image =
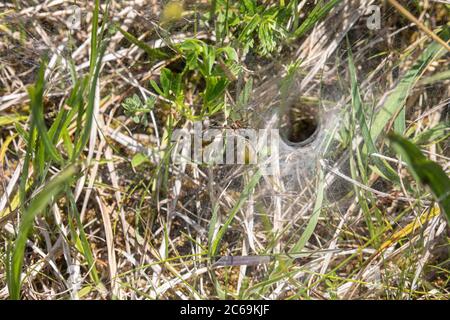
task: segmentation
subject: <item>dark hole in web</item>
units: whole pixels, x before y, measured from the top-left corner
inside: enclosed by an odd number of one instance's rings
[[[301,103],[299,104],[295,104],[290,107],[282,118],[281,132],[281,136],[285,143],[296,146],[304,146],[313,142],[317,135],[320,127],[318,107]]]

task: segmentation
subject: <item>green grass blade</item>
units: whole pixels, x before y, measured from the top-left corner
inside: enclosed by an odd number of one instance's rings
[[[86,108],[86,122],[80,139],[77,145],[77,151],[74,155],[74,160],[80,155],[83,149],[86,145],[89,139],[91,132],[92,125],[94,120],[94,110],[96,93],[96,89],[98,81],[102,63],[102,58],[104,53],[106,49],[106,46],[102,45],[100,51],[98,60],[95,66],[94,74],[91,80],[89,91],[88,100],[88,104]]]
[[[97,270],[95,264],[95,258],[93,254],[86,234],[79,214],[74,196],[72,192],[67,187],[66,194],[70,203],[70,212],[72,217],[69,221],[71,235],[80,251],[86,259],[90,273],[91,278],[97,286],[100,285],[100,278]],[[72,219],[75,221],[76,225],[73,223]]]
[[[90,72],[91,76],[93,75],[95,68],[97,60],[98,44],[98,36],[99,16],[100,0],[95,0],[95,2],[92,21],[91,40],[90,62]]]
[[[335,6],[343,0],[332,0],[324,5],[322,1],[317,4],[308,16],[299,27],[293,33],[293,37],[297,38],[303,35],[307,32],[320,20]]]
[[[138,39],[134,36],[121,28],[120,26],[116,25],[115,26],[117,29],[127,40],[135,45],[147,53],[149,57],[153,60],[167,59],[170,56],[158,49],[153,48],[148,45],[144,42]]]
[[[27,116],[13,115],[3,115],[5,116],[0,116],[0,127],[5,126],[11,124],[15,124],[22,121],[26,120],[28,118]]]
[[[363,139],[364,139],[365,147],[362,152],[365,155],[364,160],[368,159],[367,155],[378,153],[378,151],[372,138],[371,133],[367,125],[365,115],[363,109],[363,104],[361,98],[359,87],[357,82],[356,71],[351,50],[349,50],[348,63],[351,81],[352,110],[354,116],[358,121]],[[378,158],[374,158],[373,160],[375,164],[384,176],[393,181],[399,181],[398,177],[395,171],[387,162],[382,160]]]
[[[314,231],[318,222],[319,217],[322,210],[324,195],[325,183],[324,174],[321,169],[318,174],[318,179],[317,193],[314,208],[311,216],[305,229],[300,238],[295,245],[291,248],[290,252],[301,252],[306,244],[308,242]]]
[[[220,243],[228,228],[237,213],[249,196],[259,181],[262,175],[259,169],[252,177],[248,183],[245,187],[238,201],[229,214],[223,226],[219,230],[216,236],[211,245],[210,250],[210,256],[215,256],[218,254],[219,248]]]
[[[35,84],[27,89],[29,94],[32,114],[32,118],[39,133],[43,145],[45,149],[45,153],[54,161],[61,162],[62,158],[53,144],[48,134],[47,127],[46,129],[44,118],[43,93],[44,93],[44,76],[46,65],[47,64],[43,62],[40,67],[37,80]]]
[[[107,46],[102,40],[102,36],[105,24],[107,23],[107,13],[105,13],[102,28],[100,33],[100,37],[98,37],[99,17],[100,4],[99,0],[96,0],[94,8],[92,24],[91,41],[90,66],[89,83],[88,104],[85,111],[86,121],[81,137],[78,141],[76,150],[73,154],[72,160],[74,161],[81,153],[88,141],[91,131],[93,121],[96,92],[100,71],[102,67],[102,59]],[[77,134],[81,129],[81,116],[83,114],[80,109],[77,126]]]
[[[428,130],[421,133],[415,137],[414,136],[413,142],[418,145],[427,145],[434,144],[449,138],[450,136],[450,122],[441,122],[434,127]]]
[[[15,241],[11,259],[11,264],[9,270],[8,283],[8,287],[10,295],[10,299],[16,300],[20,298],[21,276],[25,247],[28,235],[33,226],[34,220],[35,218],[62,189],[67,182],[73,177],[77,170],[75,164],[65,169],[49,182],[33,199],[28,207],[23,214],[17,237]]]
[[[37,134],[34,124],[34,121],[31,120],[27,144],[27,147],[24,159],[23,168],[21,175],[19,187],[19,196],[20,202],[22,206],[25,204],[26,192],[28,181],[29,168],[32,160],[33,151],[35,147],[35,141]]]
[[[375,142],[389,121],[396,115],[400,113],[411,90],[429,65],[432,62],[446,53],[446,52],[439,43],[432,43],[427,48],[420,56],[415,64],[405,75],[400,81],[396,88],[389,96],[377,115],[373,123],[371,130],[371,137]],[[450,37],[450,31],[448,28],[443,33],[442,31],[441,36],[446,42]]]

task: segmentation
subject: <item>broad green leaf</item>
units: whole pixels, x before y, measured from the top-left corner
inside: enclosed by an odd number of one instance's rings
[[[208,77],[206,88],[204,96],[206,104],[214,102],[214,100],[220,97],[224,92],[228,84],[228,80],[226,78],[216,77],[210,76],[212,77]]]
[[[394,133],[390,133],[389,138],[395,151],[396,151],[408,165],[409,170],[418,182],[429,187],[437,201],[446,215],[450,224],[450,179],[440,165],[426,158],[416,145],[399,135]]]

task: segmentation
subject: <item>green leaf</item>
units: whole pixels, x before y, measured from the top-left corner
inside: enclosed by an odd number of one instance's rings
[[[251,19],[249,23],[247,23],[245,27],[238,37],[238,41],[242,43],[246,42],[247,38],[250,37],[252,32],[257,28],[259,23],[260,23],[261,19],[259,15],[255,14]]]
[[[206,90],[204,95],[206,104],[214,102],[217,99],[223,94],[228,84],[228,80],[226,78],[216,77],[211,76],[207,78]]]
[[[251,78],[247,81],[246,81],[245,85],[242,91],[240,92],[237,103],[239,109],[244,107],[247,106],[250,100],[251,95],[253,88],[253,79]]]
[[[153,88],[159,95],[164,96],[164,92],[162,91],[158,85],[154,80],[150,80],[150,83]]]
[[[446,215],[449,223],[450,223],[450,179],[440,165],[426,158],[416,145],[399,135],[392,132],[389,136],[393,148],[402,158],[408,165],[409,170],[418,182],[429,187],[437,201],[440,205],[442,210]]]
[[[213,67],[215,62],[216,54],[214,48],[205,45],[204,49],[203,54],[204,63],[206,67],[206,72],[207,72],[205,76],[207,76],[211,75]]]
[[[198,57],[203,51],[203,49],[204,45],[202,41],[195,39],[187,39],[180,44],[178,48],[183,54],[186,60],[186,68],[189,70],[194,70],[198,68]]]
[[[252,0],[243,0],[242,3],[245,7],[249,14],[254,14],[256,11],[256,1]]]
[[[133,168],[135,168],[146,162],[149,162],[149,160],[147,156],[141,153],[138,153],[134,155],[131,161]]]
[[[160,80],[161,86],[165,97],[167,97],[169,96],[169,92],[171,88],[171,83],[173,76],[173,75],[172,71],[166,68],[163,68],[161,71]]]
[[[228,47],[224,47],[217,49],[217,54],[225,53],[227,56],[227,60],[231,60],[235,62],[238,62],[239,60],[238,55],[235,49],[231,47],[227,46]]]

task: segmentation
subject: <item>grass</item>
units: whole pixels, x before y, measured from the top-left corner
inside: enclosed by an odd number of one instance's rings
[[[68,30],[63,22],[68,18],[64,3],[37,8],[30,15],[31,2],[24,0],[2,5],[0,17],[0,299],[448,299],[449,259],[448,219],[450,214],[449,147],[449,38],[448,5],[431,1],[427,7],[413,1],[400,6],[393,0],[382,7],[382,30],[368,30],[365,24],[364,5],[338,1],[240,1],[222,0],[159,4],[149,8],[110,0],[79,4],[83,12],[81,30]],[[173,162],[171,157],[178,144],[173,139],[174,129],[196,130],[195,121],[216,129],[276,128],[284,110],[298,103],[319,109],[320,131],[309,146],[282,149],[276,174],[266,177],[257,166]]]

